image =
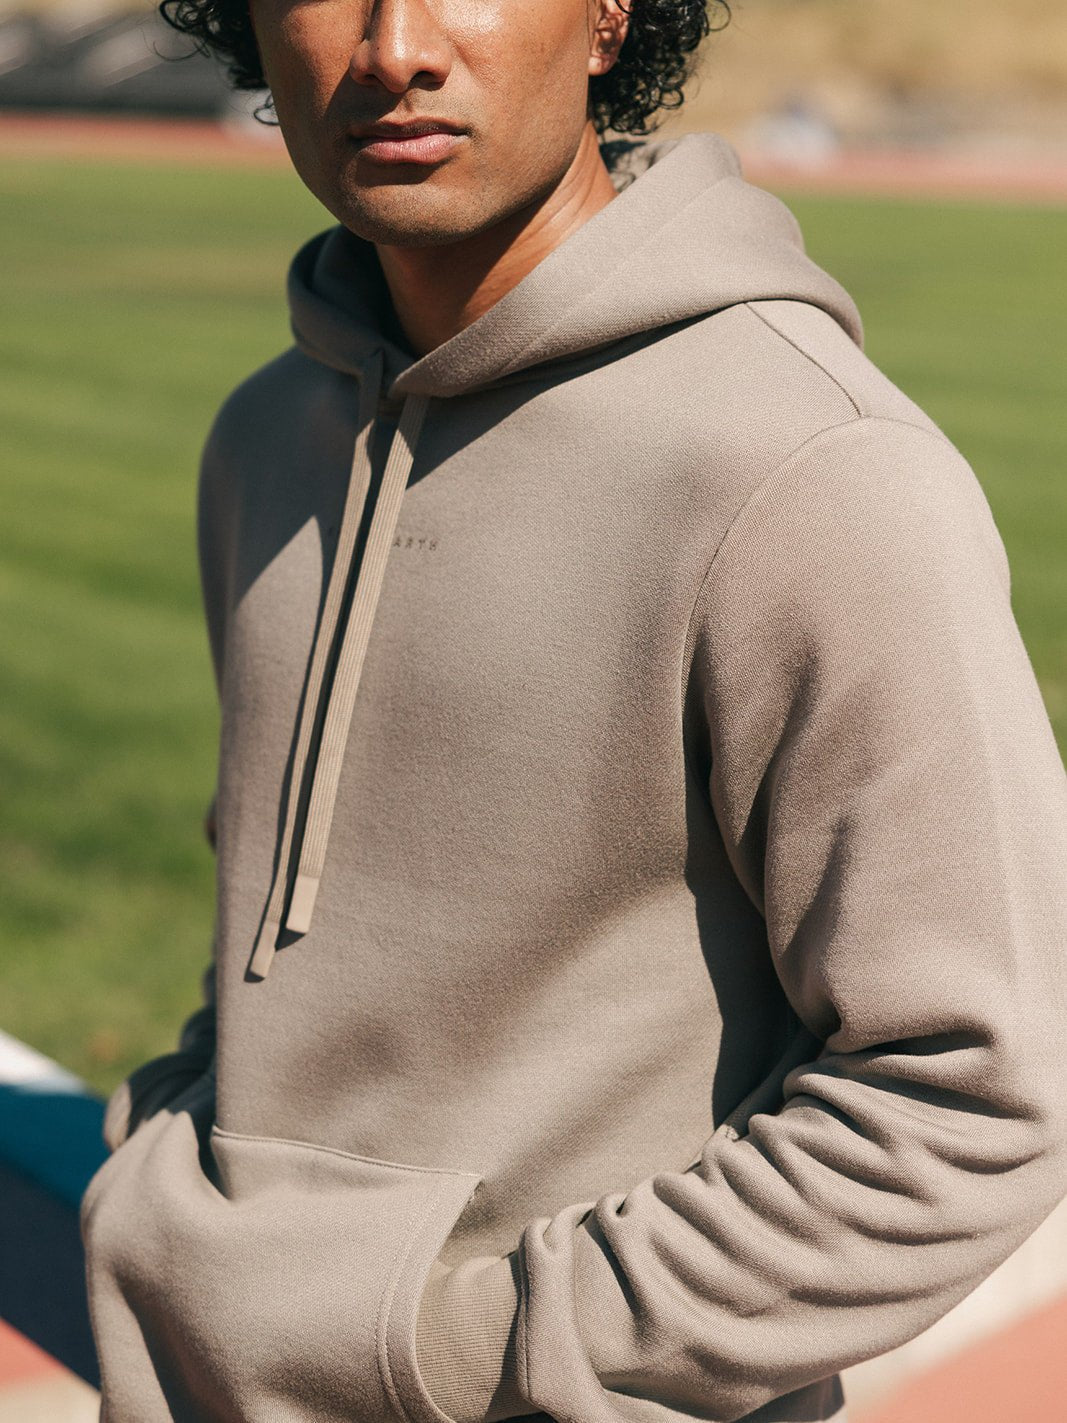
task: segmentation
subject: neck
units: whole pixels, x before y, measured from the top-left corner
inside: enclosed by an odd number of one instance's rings
[[[588,123],[573,163],[551,193],[483,232],[446,246],[410,248],[378,244],[377,250],[399,324],[414,354],[423,355],[474,322],[539,264],[544,257],[617,195],[601,156],[595,129]]]

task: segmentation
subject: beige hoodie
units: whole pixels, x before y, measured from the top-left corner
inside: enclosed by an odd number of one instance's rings
[[[709,134],[610,151],[620,194],[471,327],[417,361],[393,343],[374,248],[335,228],[298,253],[289,278],[295,345],[227,399],[206,443],[200,491],[202,580],[221,699],[215,951],[178,1049],[143,1066],[111,1096],[105,1129],[112,1153],[90,1183],[81,1212],[106,1423],[467,1423],[536,1412],[565,1423],[822,1420],[842,1416],[838,1370],[907,1340],[947,1310],[1009,1254],[1067,1191],[1067,782],[1011,610],[1006,554],[975,475],[937,426],[866,359],[852,300],[804,256],[794,221],[778,200],[743,182],[729,146]]]

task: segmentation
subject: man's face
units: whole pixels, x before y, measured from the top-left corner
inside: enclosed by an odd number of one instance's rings
[[[370,241],[400,246],[443,245],[481,232],[551,192],[570,167],[586,124],[589,76],[609,68],[624,34],[625,18],[613,0],[250,0],[250,10],[264,70],[287,147],[301,179],[341,224]],[[419,137],[399,131],[423,123],[438,128]]]

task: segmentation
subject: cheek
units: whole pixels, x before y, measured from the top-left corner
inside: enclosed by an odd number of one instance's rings
[[[458,58],[477,80],[480,89],[508,96],[509,102],[529,115],[530,107],[516,104],[523,94],[547,96],[587,85],[588,32],[585,0],[481,0],[465,3],[461,0],[449,0],[442,15]]]
[[[326,101],[347,69],[354,42],[349,38],[345,8],[317,3],[297,3],[285,6],[265,7],[257,25],[257,38],[267,80],[276,99],[286,100],[290,95],[304,102],[319,97],[323,101],[315,108],[324,108]]]

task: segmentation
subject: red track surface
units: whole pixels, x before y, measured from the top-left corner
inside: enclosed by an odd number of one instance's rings
[[[115,118],[86,115],[70,116],[0,113],[0,156],[47,157],[84,157],[120,160],[175,162],[195,165],[258,164],[277,166],[288,162],[287,153],[276,129],[264,127],[262,135],[212,122]]]
[[[1066,1423],[1067,1408],[1067,1298],[1022,1319],[907,1384],[888,1401],[856,1423]]]
[[[63,1373],[62,1366],[19,1333],[0,1321],[0,1388]]]
[[[745,176],[762,185],[801,188],[811,191],[846,192],[949,197],[976,197],[1036,203],[1067,204],[1067,160],[986,157],[920,152],[847,152],[818,163],[791,165],[754,153],[744,153]],[[0,113],[0,156],[77,157],[219,165],[285,165],[289,159],[277,130],[264,127],[256,132],[207,122]]]

